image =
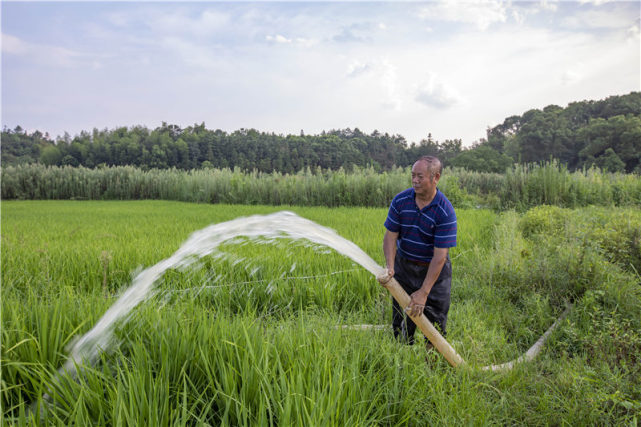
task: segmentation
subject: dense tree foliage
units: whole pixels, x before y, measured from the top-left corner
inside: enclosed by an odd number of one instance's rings
[[[634,92],[624,96],[613,96],[601,101],[587,101],[570,103],[565,109],[555,105],[546,106],[543,110],[532,109],[519,116],[507,117],[503,123],[487,130],[487,138],[475,146],[469,151],[478,151],[478,157],[488,156],[487,149],[493,150],[493,157],[498,163],[502,154],[518,163],[538,162],[555,158],[573,170],[596,166],[614,172],[641,172],[641,92]],[[460,166],[471,166],[459,160]]]
[[[67,134],[54,140],[38,131],[29,134],[19,127],[2,130],[2,164],[42,163],[46,165],[95,167],[132,165],[145,169],[163,169],[238,168],[249,171],[292,173],[308,167],[338,170],[372,166],[378,171],[389,170],[395,166],[408,166],[419,156],[428,154],[441,156],[445,164],[484,172],[504,172],[511,164],[558,160],[572,170],[595,166],[611,171],[641,172],[641,92],[634,92],[624,96],[614,96],[601,101],[587,101],[571,103],[565,108],[553,105],[540,110],[532,109],[519,116],[508,117],[501,124],[487,130],[487,138],[465,149],[460,140],[435,141],[431,135],[417,143],[408,144],[404,137],[376,131],[366,134],[357,129],[333,130],[316,135],[281,135],[243,128],[232,133],[206,129],[204,122],[185,128],[165,123],[153,130],[141,126],[85,131],[73,137]]]

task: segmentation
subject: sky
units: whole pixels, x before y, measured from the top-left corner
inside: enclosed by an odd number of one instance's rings
[[[490,0],[407,2],[193,2],[35,2],[2,0],[1,5],[1,126],[49,133],[51,137],[100,129],[142,125],[152,129],[166,122],[184,127],[205,122],[206,129],[236,130],[247,127],[278,134],[316,134],[334,129],[357,128],[366,133],[377,132],[403,135],[410,144],[432,135],[434,140],[461,139],[465,147],[486,137],[486,131],[510,116],[553,104],[565,107],[570,102],[599,99],[641,90],[640,1],[504,1]]]

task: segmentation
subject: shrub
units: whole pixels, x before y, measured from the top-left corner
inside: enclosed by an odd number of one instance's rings
[[[570,211],[556,206],[551,206],[543,205],[531,209],[525,213],[521,220],[519,225],[524,237],[528,238],[538,234],[544,234],[550,236],[558,235],[564,231],[570,215]]]

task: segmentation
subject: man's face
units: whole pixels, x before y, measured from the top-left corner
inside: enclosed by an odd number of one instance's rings
[[[417,195],[421,197],[430,197],[435,191],[438,180],[438,175],[432,177],[428,169],[427,161],[420,160],[415,163],[412,168],[412,185]]]

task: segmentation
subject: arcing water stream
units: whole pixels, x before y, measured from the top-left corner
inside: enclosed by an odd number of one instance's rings
[[[202,257],[216,253],[222,244],[236,238],[245,237],[254,240],[270,241],[278,238],[305,239],[319,245],[327,246],[348,257],[376,276],[383,273],[384,269],[352,242],[341,237],[334,231],[288,211],[283,211],[268,215],[258,215],[240,218],[226,222],[212,225],[193,233],[188,239],[172,256],[141,272],[135,277],[132,284],[107,311],[91,330],[77,340],[70,351],[69,357],[62,370],[75,376],[77,365],[84,363],[95,363],[101,351],[107,350],[114,345],[114,328],[119,321],[126,320],[136,306],[152,296],[155,292],[154,284],[168,269],[185,268]],[[507,364],[485,367],[493,370],[508,369],[512,367],[513,362]],[[543,344],[540,340],[526,355],[528,361],[534,348]],[[436,348],[447,357],[437,343]],[[456,365],[463,362],[459,357],[459,361]],[[544,336],[549,335],[550,329]],[[447,346],[453,352],[446,341]]]
[[[107,311],[91,330],[76,341],[64,366],[65,371],[75,374],[75,365],[84,362],[94,363],[102,350],[106,350],[114,345],[113,336],[115,325],[120,321],[127,318],[136,306],[153,295],[155,282],[169,269],[186,267],[200,258],[217,252],[221,244],[240,237],[246,237],[252,239],[275,239],[280,238],[305,239],[317,244],[329,247],[350,258],[376,276],[384,272],[380,266],[354,243],[339,236],[335,231],[287,211],[283,211],[268,215],[258,215],[234,219],[230,221],[212,225],[193,233],[172,256],[141,272],[135,277],[132,284]]]

